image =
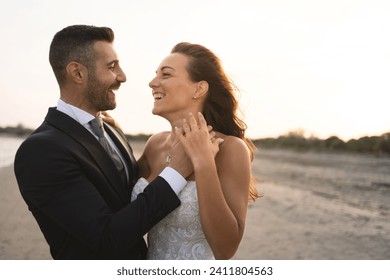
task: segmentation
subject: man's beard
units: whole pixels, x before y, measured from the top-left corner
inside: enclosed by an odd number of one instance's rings
[[[89,73],[89,77],[87,93],[87,97],[90,103],[99,111],[112,110],[116,108],[116,103],[115,99],[110,99],[108,90],[112,88],[116,89],[120,87],[120,82],[116,82],[108,87],[99,81],[93,73]]]

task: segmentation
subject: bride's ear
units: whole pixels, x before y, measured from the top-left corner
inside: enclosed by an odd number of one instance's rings
[[[193,97],[194,99],[198,99],[204,96],[208,93],[209,86],[208,82],[204,81],[199,81],[197,85],[196,90]]]

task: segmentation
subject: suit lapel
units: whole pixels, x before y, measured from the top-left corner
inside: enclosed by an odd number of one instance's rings
[[[94,158],[97,165],[106,179],[110,183],[113,190],[123,202],[128,202],[128,189],[124,187],[117,169],[107,153],[97,140],[89,131],[76,121],[70,117],[54,108],[49,108],[49,111],[45,119],[45,120],[58,129],[62,131],[79,143],[89,152],[92,158]]]

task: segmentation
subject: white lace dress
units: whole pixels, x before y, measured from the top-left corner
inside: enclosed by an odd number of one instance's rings
[[[148,259],[161,260],[197,260],[214,259],[211,249],[205,237],[201,227],[200,220],[196,185],[194,181],[189,181],[183,190],[179,194],[181,205],[173,211],[150,230],[148,234]],[[136,184],[133,190],[131,199],[134,200],[139,193],[143,192],[144,188],[148,185],[148,181],[141,177]]]

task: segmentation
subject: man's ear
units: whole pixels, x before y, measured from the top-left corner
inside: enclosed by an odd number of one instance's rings
[[[68,78],[74,82],[75,83],[80,84],[87,80],[87,70],[85,66],[77,62],[71,62],[67,65],[66,70]]]
[[[200,98],[204,96],[208,93],[209,86],[208,82],[204,81],[199,81],[201,82],[198,82],[195,94],[194,93],[194,98],[196,99]]]

